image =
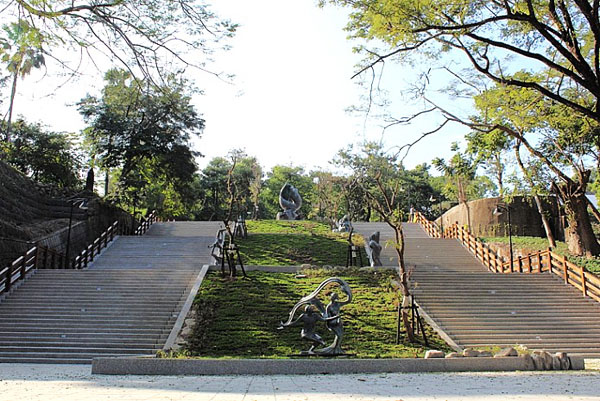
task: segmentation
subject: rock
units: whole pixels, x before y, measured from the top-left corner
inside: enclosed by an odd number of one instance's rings
[[[438,358],[444,358],[445,356],[444,352],[437,350],[428,350],[425,355],[424,357],[425,359]]]
[[[524,370],[535,370],[535,364],[531,355],[527,354],[523,354],[525,355],[520,356],[520,358],[523,358],[526,366]]]
[[[189,336],[192,332],[192,328],[190,327],[186,327],[182,329],[180,333],[180,336],[185,337]]]
[[[311,265],[309,264],[302,264],[301,267],[301,269],[310,269],[311,267]]]
[[[492,357],[492,353],[488,351],[481,351],[478,356],[479,357]]]
[[[471,348],[467,348],[463,350],[463,356],[466,357],[475,357],[479,356],[480,352],[480,351]]]
[[[325,265],[324,264],[323,269],[325,269],[329,270],[333,268],[331,265]]]
[[[182,347],[180,345],[176,344],[175,344],[169,349],[172,351],[179,351]]]
[[[187,318],[189,319],[185,319],[184,324],[187,326],[191,326],[195,325],[196,321],[194,318]]]
[[[457,352],[451,352],[444,357],[447,358],[461,358],[464,356],[461,353]]]
[[[555,357],[559,359],[560,363],[560,369],[563,370],[569,370],[571,366],[569,357],[568,357],[567,353],[563,352],[556,352]]]
[[[559,357],[555,355],[553,356],[552,357],[552,370],[561,370],[561,361]]]
[[[537,370],[552,370],[553,364],[552,355],[546,351],[541,351],[537,350],[533,352],[532,356]]]
[[[493,356],[495,357],[517,357],[518,355],[518,351],[511,347],[507,347],[509,348],[504,348],[500,351]]]

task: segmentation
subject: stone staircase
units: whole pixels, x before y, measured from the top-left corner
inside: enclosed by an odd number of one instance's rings
[[[406,242],[405,263],[412,270],[411,283],[416,300],[427,315],[445,334],[450,342],[459,348],[497,345],[502,346],[523,345],[531,349],[542,349],[552,352],[564,351],[574,355],[592,358],[600,358],[600,304],[588,298],[583,298],[580,292],[550,273],[536,274],[495,274],[490,272],[464,247],[455,239],[430,239],[418,224],[406,223],[404,227]],[[381,231],[382,243],[391,238],[393,233],[384,223],[357,223],[354,228],[363,235],[368,235],[374,231]],[[382,253],[382,262],[386,265],[397,266],[395,252],[388,247]]]
[[[200,223],[156,223],[144,237],[118,237],[87,270],[38,270],[21,285],[0,302],[0,362],[61,363],[91,363],[92,358],[99,356],[151,355],[162,348],[203,265],[210,262],[208,245],[213,241],[218,224]]]

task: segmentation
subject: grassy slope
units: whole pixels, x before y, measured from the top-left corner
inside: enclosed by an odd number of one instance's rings
[[[590,258],[576,257],[569,254],[567,245],[563,242],[557,241],[557,246],[553,251],[558,254],[567,256],[568,260],[580,266],[584,266],[590,271],[600,276],[600,258]],[[522,250],[524,253],[533,252],[540,250],[546,250],[548,247],[548,242],[545,238],[535,237],[521,237],[513,236],[513,248]],[[492,245],[495,243],[500,244],[508,244],[509,240],[508,237],[485,237],[481,240]]]
[[[395,345],[397,292],[390,288],[390,279],[395,276],[395,271],[365,271],[343,269],[338,271],[324,270],[306,270],[307,278],[296,278],[295,274],[279,273],[249,272],[250,279],[230,281],[212,273],[204,281],[196,300],[199,313],[198,324],[189,348],[192,354],[207,357],[285,357],[308,348],[308,344],[300,339],[301,326],[293,326],[281,331],[277,329],[280,321],[285,320],[292,306],[302,297],[313,291],[326,277],[337,276],[346,280],[353,290],[354,301],[342,309],[346,335],[343,346],[346,351],[360,357],[409,357],[422,356],[425,350],[422,346],[403,343]],[[437,349],[449,350],[448,346],[428,328],[430,346]],[[322,323],[317,330],[328,343],[333,339]],[[326,291],[323,291],[321,300],[326,304]]]
[[[332,233],[329,226],[322,223],[307,221],[286,221],[264,220],[262,221],[247,221],[249,235],[247,239],[237,241],[245,264],[250,265],[285,266],[305,264],[341,266],[345,265],[348,242],[347,243],[348,234]],[[359,236],[353,236],[354,243],[360,246],[363,242]]]

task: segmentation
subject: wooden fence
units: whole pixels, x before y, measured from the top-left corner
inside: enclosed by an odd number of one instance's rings
[[[14,261],[8,266],[0,270],[0,295],[10,290],[16,282],[26,277],[29,272],[35,269],[81,269],[87,267],[101,251],[104,248],[112,241],[122,227],[119,226],[119,222],[115,221],[112,225],[82,251],[78,256],[68,262],[65,255],[43,246],[34,246]],[[156,213],[154,210],[137,228],[134,235],[143,235],[153,223],[157,221]]]
[[[482,242],[465,228],[460,226],[456,223],[446,229],[441,236],[436,225],[417,212],[415,219],[432,238],[457,238],[479,260],[491,271],[495,273],[539,273],[550,272],[557,275],[563,279],[565,283],[573,286],[581,291],[583,295],[600,302],[600,278],[582,267],[568,261],[565,256],[554,253],[549,249],[532,253],[522,256],[506,261],[498,255],[486,244]]]

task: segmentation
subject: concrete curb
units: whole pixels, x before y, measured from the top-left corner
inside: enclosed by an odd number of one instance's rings
[[[198,274],[195,281],[193,286],[190,291],[173,327],[163,347],[163,350],[166,351],[170,350],[174,345],[180,332],[183,327],[185,320],[193,304],[193,302],[197,293],[208,270],[209,266],[204,264],[202,268]]]
[[[268,359],[168,359],[125,357],[127,358],[94,358],[92,365],[92,374],[121,375],[283,375],[379,373],[450,372],[513,371],[528,371],[535,370],[532,359],[528,357],[515,357],[497,358],[479,357],[473,358],[389,359]],[[584,359],[571,357],[572,370],[584,370]]]

